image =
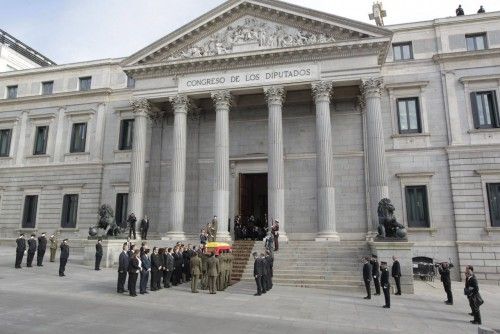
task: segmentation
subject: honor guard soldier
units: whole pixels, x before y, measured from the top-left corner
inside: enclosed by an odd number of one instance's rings
[[[61,249],[60,259],[59,276],[61,277],[65,276],[65,269],[69,256],[69,247],[67,243],[68,239],[64,239],[62,243],[61,242],[60,251]]]
[[[16,270],[21,268],[21,264],[26,250],[26,241],[24,237],[24,233],[21,233],[18,239],[16,239],[16,253],[15,266]]]
[[[208,282],[208,286],[210,294],[216,294],[216,281],[220,270],[219,265],[219,260],[215,257],[213,252],[211,252],[210,256],[207,260],[207,268]]]
[[[56,253],[58,245],[56,237],[53,235],[51,235],[49,239],[50,243],[49,250],[50,248],[50,262],[55,262]]]
[[[143,240],[147,240],[147,234],[149,229],[150,221],[148,217],[146,215],[141,221],[140,227],[141,235],[141,239]]]
[[[36,250],[37,250],[37,242],[35,238],[36,235],[35,234],[31,234],[31,236],[29,240],[28,241],[27,263],[27,267],[32,267],[32,264]]]
[[[96,250],[95,259],[95,270],[98,271],[100,270],[100,265],[102,258],[103,254],[102,239],[99,238],[95,246]]]
[[[380,287],[380,280],[379,282],[380,274],[379,263],[376,255],[372,255],[371,263],[372,267],[372,275],[376,292],[375,295],[379,295],[381,294]]]
[[[137,219],[134,213],[131,213],[128,218],[127,221],[127,222],[129,225],[129,238],[131,238],[133,233],[133,238],[135,241],[136,237],[136,223]]]
[[[40,237],[38,237],[37,259],[37,266],[43,266],[43,261],[44,255],[46,251],[47,243],[46,233],[42,233]]]
[[[389,272],[387,266],[387,262],[381,262],[381,271],[382,271],[380,284],[381,284],[383,290],[385,301],[385,305],[382,307],[386,308],[390,308],[390,291]]]
[[[396,257],[397,256],[393,256],[392,258],[393,260],[393,264],[391,270],[392,277],[394,278],[396,284],[397,292],[394,294],[397,295],[401,295],[401,285],[400,281],[401,277],[401,270],[400,263]]]
[[[198,293],[198,283],[200,276],[202,272],[202,264],[201,260],[196,252],[192,255],[192,256],[190,260],[191,280],[191,289],[192,293]]]
[[[363,279],[365,286],[367,294],[367,296],[363,298],[365,299],[371,299],[371,285],[372,271],[372,267],[370,263],[370,257],[366,257],[364,258],[363,259]]]

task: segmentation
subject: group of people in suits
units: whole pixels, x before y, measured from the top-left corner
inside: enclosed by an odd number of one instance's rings
[[[255,296],[259,296],[267,292],[272,289],[273,285],[272,279],[273,275],[273,271],[274,257],[272,252],[268,248],[265,252],[258,254],[256,251],[252,254],[254,258],[254,270],[253,272],[256,283],[257,289]]]
[[[363,299],[371,299],[371,282],[372,280],[375,288],[375,295],[381,295],[381,288],[384,295],[385,303],[382,307],[387,308],[391,308],[390,295],[390,286],[389,271],[387,263],[383,261],[379,263],[376,255],[370,256],[363,258],[363,280],[365,285],[367,296]],[[391,275],[395,281],[397,289],[395,295],[401,295],[401,286],[400,282],[401,274],[401,267],[398,259],[393,255],[393,264],[391,270]]]
[[[44,232],[37,238],[35,233],[31,234],[30,238],[26,241],[24,233],[20,233],[19,237],[16,240],[16,250],[15,269],[22,269],[21,263],[26,252],[27,258],[26,267],[31,267],[35,256],[35,253],[37,256],[37,266],[41,267],[43,264],[44,257],[47,247],[48,241],[46,237],[46,233]],[[59,276],[65,276],[65,269],[69,255],[68,239],[64,239],[60,246],[61,251],[60,258]],[[55,262],[55,258],[57,249],[57,240],[54,235],[51,235],[49,239],[50,243],[49,250],[50,248],[50,262]]]
[[[117,293],[129,292],[130,296],[137,296],[136,289],[138,277],[140,277],[139,294],[148,294],[147,286],[150,281],[150,291],[156,291],[189,282],[191,283],[191,293],[198,293],[199,286],[204,290],[209,290],[210,294],[225,290],[230,285],[233,257],[229,250],[216,256],[213,252],[208,252],[203,244],[198,247],[189,245],[185,246],[178,242],[174,247],[162,248],[153,247],[151,254],[147,242],[143,242],[140,249],[136,249],[134,244],[129,241],[124,243],[119,257]],[[127,291],[125,285],[128,274],[128,280]]]

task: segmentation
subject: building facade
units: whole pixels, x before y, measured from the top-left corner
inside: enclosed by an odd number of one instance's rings
[[[253,213],[280,221],[281,235],[291,240],[370,240],[376,234],[378,201],[388,196],[394,204],[398,220],[408,228],[410,241],[415,242],[414,255],[475,265],[479,279],[500,282],[500,118],[498,104],[500,89],[500,12],[455,17],[383,27],[379,27],[273,0],[231,0],[129,57],[0,73],[0,142],[0,234],[9,239],[20,231],[55,231],[72,238],[86,238],[88,227],[95,224],[99,204],[112,205],[117,221],[121,222],[133,211],[139,219],[148,214],[157,237],[177,239],[193,237],[216,214],[218,218],[218,234],[223,240],[232,238],[232,216]]]

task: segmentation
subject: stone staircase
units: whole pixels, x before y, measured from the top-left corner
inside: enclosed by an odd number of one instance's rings
[[[350,291],[360,291],[365,288],[362,281],[361,264],[360,259],[370,253],[367,243],[363,241],[356,242],[346,241],[337,243],[333,242],[291,241],[287,243],[280,243],[280,251],[275,253],[273,283],[278,285]],[[253,280],[253,259],[249,260],[241,280]],[[262,252],[263,244],[259,241],[249,255],[254,251]]]
[[[252,251],[255,245],[255,241],[243,240],[237,240],[232,245],[233,248],[232,252],[234,257],[233,264],[233,269],[231,277],[231,284],[233,284],[240,281],[245,270],[247,266],[250,261]]]

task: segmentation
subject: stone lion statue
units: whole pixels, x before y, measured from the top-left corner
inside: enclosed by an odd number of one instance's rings
[[[378,216],[379,222],[378,231],[378,235],[380,238],[384,238],[405,239],[407,236],[406,228],[402,224],[398,223],[394,215],[395,209],[391,202],[389,198],[383,198],[378,205]]]

